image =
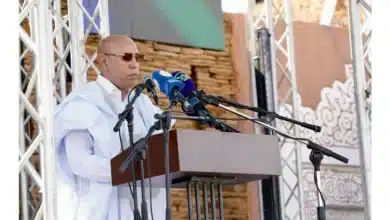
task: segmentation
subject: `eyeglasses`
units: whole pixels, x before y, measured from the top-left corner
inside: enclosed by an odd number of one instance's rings
[[[124,61],[129,62],[133,60],[133,58],[134,58],[136,62],[140,62],[138,61],[143,60],[144,56],[144,55],[137,53],[129,53],[113,54],[105,53],[105,55],[112,56],[121,56]]]

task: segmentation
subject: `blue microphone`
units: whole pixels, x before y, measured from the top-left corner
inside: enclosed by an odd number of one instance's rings
[[[195,93],[196,87],[195,89],[195,84],[191,78],[183,72],[181,71],[174,71],[176,72],[172,72],[172,76],[176,79],[184,83],[184,87],[179,91],[185,96],[183,97],[189,97],[194,91]]]
[[[185,98],[180,92],[185,86],[186,85],[182,82],[176,79],[169,73],[165,71],[161,70],[157,70],[152,73],[152,78],[157,81],[160,91],[166,95],[170,101],[177,101],[181,102],[185,100]]]
[[[176,79],[184,83],[184,87],[179,92],[187,99],[186,101],[187,105],[182,105],[182,109],[186,115],[193,116],[200,116],[206,119],[207,124],[211,127],[213,127],[221,131],[226,132],[235,132],[239,133],[240,131],[237,130],[222,122],[213,116],[207,109],[202,101],[198,99],[195,84],[191,78],[183,72],[179,71],[172,72],[172,75]]]
[[[196,92],[195,84],[191,78],[188,75],[181,71],[174,71],[176,72],[172,72],[172,76],[176,79],[184,83],[184,87],[180,90],[180,92],[186,99],[186,105],[182,106],[182,109],[187,115],[192,116],[200,116],[199,111],[203,111],[206,110],[204,106],[197,97]]]

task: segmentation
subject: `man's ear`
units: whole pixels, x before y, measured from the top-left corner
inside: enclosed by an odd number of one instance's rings
[[[108,64],[107,63],[107,57],[105,55],[101,54],[99,54],[97,58],[98,62],[99,65],[104,68],[105,66],[106,68]]]

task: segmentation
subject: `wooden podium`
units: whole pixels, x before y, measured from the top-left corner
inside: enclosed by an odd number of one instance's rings
[[[192,187],[195,187],[196,207],[196,212],[200,216],[200,207],[198,199],[199,194],[198,189],[201,185],[204,193],[204,201],[207,201],[207,187],[210,189],[212,212],[212,220],[216,218],[215,210],[214,187],[218,189],[220,219],[223,219],[222,185],[241,184],[259,180],[273,176],[277,176],[281,175],[281,165],[280,152],[276,136],[266,135],[259,135],[240,133],[225,133],[217,131],[181,130],[171,130],[169,136],[169,179],[172,188],[183,188],[187,187],[187,194],[190,194]],[[151,178],[152,188],[165,188],[164,149],[164,138],[163,134],[153,135],[149,140],[147,156],[145,163],[145,179]],[[131,165],[121,174],[120,167],[132,149],[128,149],[114,157],[111,161],[112,184],[116,185],[133,182]],[[136,168],[136,175],[137,185],[140,185],[140,165],[137,161]],[[190,197],[188,195],[189,209],[189,216],[192,216],[192,206]],[[206,202],[204,214],[207,220],[207,202]],[[149,180],[145,181],[145,187],[150,187]]]

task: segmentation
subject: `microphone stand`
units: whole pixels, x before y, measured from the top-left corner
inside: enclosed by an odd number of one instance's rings
[[[164,136],[164,152],[165,156],[164,160],[165,174],[166,205],[166,212],[165,219],[167,220],[171,220],[172,218],[171,210],[170,205],[170,194],[171,188],[169,178],[169,130],[171,126],[171,118],[168,111],[165,111],[160,114],[155,114],[155,118],[159,120]]]
[[[134,108],[133,106],[136,100],[140,95],[143,89],[143,85],[138,85],[136,88],[134,97],[132,99],[126,106],[124,111],[120,114],[119,115],[119,120],[115,126],[113,130],[115,131],[113,132],[118,132],[124,120],[126,120],[128,124],[128,131],[129,135],[130,147],[134,147],[133,126],[133,112]],[[133,182],[132,180],[133,189],[134,213],[134,220],[141,220],[141,216],[138,208],[137,187],[136,182],[135,161],[132,161],[132,172]],[[141,171],[143,171],[143,159],[141,162]],[[143,182],[142,179],[141,182]],[[143,193],[144,195],[144,190]]]
[[[195,96],[190,96],[184,101],[182,101],[182,110],[188,115],[195,115],[205,119],[201,121],[209,125],[209,126],[214,128],[222,132],[230,132],[241,133],[240,131],[232,127],[216,118],[205,108],[203,103]]]
[[[164,134],[165,168],[166,195],[166,219],[171,220],[170,197],[170,192],[169,169],[169,132],[171,121],[171,119],[184,120],[190,120],[205,121],[209,120],[209,117],[197,116],[171,115],[168,110],[160,114],[156,114],[154,117],[158,119],[150,129],[145,137],[138,141],[120,167],[120,172],[124,172],[132,161],[136,160],[137,156],[140,156],[140,152],[146,152],[148,147],[147,143],[150,136],[157,130],[163,129]],[[220,208],[222,211],[222,190],[221,185],[217,185],[219,186],[219,194]],[[187,203],[190,204],[190,198],[187,198]],[[187,193],[190,193],[190,191],[187,187]],[[200,216],[199,212],[197,216]]]
[[[220,96],[216,97],[212,95],[206,95],[202,90],[197,92],[197,95],[204,101],[209,104],[211,104],[215,106],[219,104],[219,102],[225,103],[234,107],[237,108],[245,109],[253,111],[264,115],[265,119],[267,122],[271,122],[275,118],[299,125],[305,128],[312,130],[316,132],[320,132],[321,131],[321,127],[316,125],[309,124],[304,122],[302,122],[289,118],[280,115],[274,112],[269,112],[263,109],[256,107],[252,107],[238,103],[228,100],[223,97]]]
[[[321,191],[320,172],[320,167],[324,154],[316,149],[312,149],[309,158],[314,167],[314,178],[315,184],[317,188],[317,219],[320,220],[326,220],[326,215],[325,200]]]
[[[155,122],[153,126],[149,128],[148,132],[145,137],[141,139],[138,141],[130,152],[126,159],[127,160],[124,160],[120,167],[120,173],[124,173],[127,168],[132,161],[139,156],[141,151],[147,151],[148,147],[147,143],[149,138],[151,137],[154,132],[161,129],[161,122],[160,118],[168,117],[166,116],[160,116],[163,114],[169,114],[164,112],[161,114],[156,114],[154,117],[160,119]],[[191,116],[173,115],[168,116],[172,119],[187,120],[197,120],[201,121],[206,119],[203,117]]]
[[[121,164],[120,168],[120,172],[125,172],[125,171],[129,165],[130,162],[134,163],[137,159],[141,161],[141,188],[142,198],[141,207],[142,217],[144,220],[148,220],[148,210],[146,201],[145,190],[144,177],[145,179],[143,164],[146,157],[147,145],[148,147],[147,142],[149,138],[156,130],[160,130],[161,129],[160,122],[158,121],[151,127],[150,127],[146,136],[137,142],[137,143],[130,152],[128,156],[125,161]],[[132,182],[136,182],[135,178]],[[134,179],[134,174],[133,177]]]
[[[127,160],[124,160],[120,167],[120,172],[124,173],[127,168],[128,167],[130,162],[131,162],[135,159],[140,156],[142,157],[146,154],[141,153],[147,151],[148,146],[147,144],[148,140],[156,130],[160,130],[161,129],[161,125],[160,121],[156,121],[153,126],[150,127],[147,134],[146,134],[144,138],[140,139],[134,147],[130,152],[126,159]],[[145,156],[144,159],[146,158]]]
[[[241,133],[240,131],[220,121],[210,114],[207,113],[205,117],[204,115],[205,120],[204,120],[209,126],[214,128],[222,132],[228,132]]]
[[[309,158],[312,163],[314,167],[314,180],[317,187],[318,198],[317,201],[317,220],[326,220],[325,200],[323,195],[321,191],[320,172],[320,168],[324,155],[335,159],[347,164],[348,163],[348,159],[339,154],[336,153],[331,150],[313,142],[307,139],[299,138],[293,136],[281,131],[274,127],[259,120],[253,119],[249,116],[221,104],[219,104],[217,100],[210,100],[204,97],[202,100],[217,107],[219,107],[239,116],[240,116],[253,122],[261,125],[275,132],[284,137],[292,139],[306,145],[307,149],[311,149],[310,157]],[[307,144],[304,140],[308,141]]]

